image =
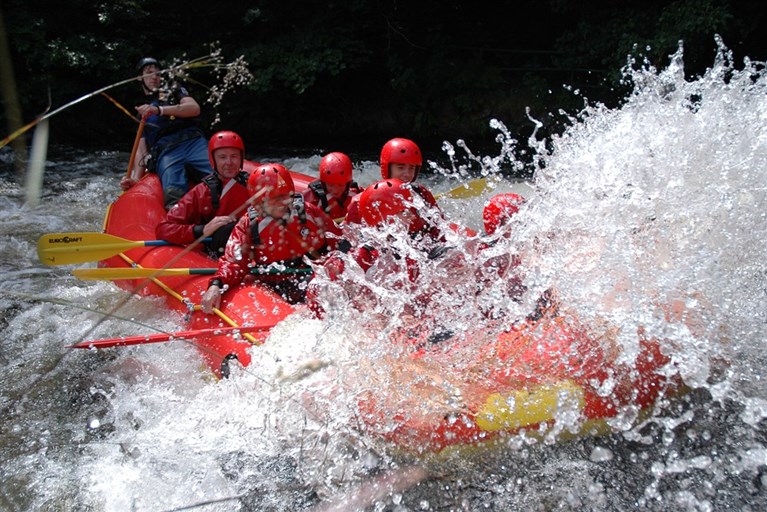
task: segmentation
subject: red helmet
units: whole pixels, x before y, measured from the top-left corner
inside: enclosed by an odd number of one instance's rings
[[[374,183],[368,187],[360,194],[359,205],[360,213],[363,220],[368,226],[377,226],[383,223],[390,216],[400,213],[410,207],[413,199],[409,185],[397,179],[387,179]]]
[[[319,170],[320,179],[323,183],[339,185],[345,185],[352,181],[352,163],[350,159],[346,154],[339,152],[334,152],[326,155],[321,159]]]
[[[258,194],[260,199],[265,199],[293,193],[295,189],[293,181],[289,171],[282,164],[264,164],[255,168],[249,177],[247,184],[248,193],[252,196]]]
[[[241,159],[244,159],[244,144],[242,138],[236,133],[232,131],[221,131],[216,133],[210,138],[208,146],[209,154],[209,159],[213,168],[216,169],[215,161],[213,157],[214,150],[225,148],[235,148],[240,150]]]
[[[383,146],[380,157],[381,171],[383,179],[387,179],[390,177],[389,164],[411,164],[416,166],[414,181],[417,177],[423,162],[422,154],[418,146],[412,140],[401,138],[395,138],[390,140]]]
[[[502,193],[494,196],[485,204],[483,211],[483,218],[485,233],[491,235],[500,227],[507,222],[512,216],[518,212],[520,207],[526,202],[525,198],[520,195],[513,193]]]

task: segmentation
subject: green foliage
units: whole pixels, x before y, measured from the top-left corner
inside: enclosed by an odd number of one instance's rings
[[[282,0],[233,0],[223,3],[189,0],[182,4],[155,0],[86,1],[2,0],[25,120],[31,120],[48,106],[49,90],[54,108],[101,87],[133,77],[138,59],[149,54],[169,64],[207,55],[213,42],[227,63],[241,57],[254,77],[247,85],[230,76],[222,86],[222,76],[206,68],[189,71],[193,94],[201,101],[212,95],[216,100],[203,105],[208,123],[219,116],[222,125],[269,144],[346,142],[358,138],[381,140],[396,135],[434,139],[488,134],[488,120],[499,117],[509,126],[528,126],[524,107],[543,113],[578,108],[578,98],[561,92],[565,84],[582,90],[590,100],[616,100],[624,93],[616,85],[629,54],[663,67],[681,39],[685,42],[685,65],[690,73],[700,72],[713,61],[714,34],[720,33],[726,42],[754,58],[765,59],[760,37],[765,21],[761,0],[639,0],[583,2],[579,0],[520,0],[512,4],[492,1],[428,0],[408,3],[395,0],[359,0],[316,2],[286,2]],[[117,139],[129,145],[136,127],[105,100],[98,97],[54,120],[52,139],[76,144],[83,140],[106,145]],[[128,107],[136,87],[132,82],[114,93]],[[226,88],[239,89],[222,98],[219,93]]]
[[[350,68],[354,68],[364,62],[367,53],[361,41],[342,41],[334,46],[334,41],[329,34],[320,34],[307,38],[298,39],[282,36],[274,40],[244,49],[246,60],[252,63],[259,70],[251,89],[258,93],[266,93],[284,86],[300,96],[323,76],[335,76]]]
[[[668,65],[668,56],[677,51],[680,42],[684,42],[684,55],[686,71],[691,74],[699,74],[711,63],[715,50],[714,34],[721,34],[727,43],[727,34],[737,33],[738,37],[733,42],[740,41],[749,34],[743,33],[735,8],[729,2],[717,0],[690,0],[662,1],[628,0],[624,2],[598,2],[582,3],[558,0],[552,3],[557,10],[578,20],[574,27],[566,28],[557,39],[557,48],[563,52],[558,64],[587,69],[600,69],[606,72],[610,78],[613,86],[617,85],[622,77],[620,70],[632,55],[640,66],[644,60],[657,67]]]

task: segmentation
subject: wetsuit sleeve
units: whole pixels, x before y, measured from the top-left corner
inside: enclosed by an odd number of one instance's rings
[[[361,213],[359,207],[359,201],[360,195],[358,194],[352,198],[348,206],[347,211],[344,222],[348,224],[362,224]]]
[[[219,279],[226,286],[232,286],[241,283],[248,274],[248,266],[251,261],[251,250],[252,240],[250,232],[250,219],[246,214],[238,221],[233,230],[227,243],[224,255],[218,260],[218,270],[211,280]]]
[[[164,220],[160,222],[156,228],[156,237],[175,244],[184,245],[192,243],[201,235],[205,223],[204,219],[212,209],[212,203],[207,185],[201,184],[191,190],[181,198],[177,204],[170,209]]]

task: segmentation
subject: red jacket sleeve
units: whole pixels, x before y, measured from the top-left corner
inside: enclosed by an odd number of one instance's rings
[[[362,224],[361,214],[359,208],[359,202],[360,194],[353,196],[348,206],[347,211],[344,222],[348,224]]]
[[[441,208],[440,208],[436,199],[430,190],[426,187],[420,183],[415,182],[411,182],[410,185],[413,190],[421,197],[428,206],[435,208],[441,212]]]
[[[239,219],[232,232],[226,246],[224,254],[218,261],[218,270],[211,280],[219,279],[226,286],[230,286],[241,283],[249,273],[248,265],[251,263],[252,259],[251,251],[252,239],[250,231],[250,220],[248,215],[244,215]]]
[[[176,205],[171,208],[164,219],[156,228],[156,234],[157,238],[176,244],[183,245],[192,243],[197,238],[202,235],[202,229],[207,220],[212,214],[212,203],[209,187],[203,183],[200,183],[183,196]]]

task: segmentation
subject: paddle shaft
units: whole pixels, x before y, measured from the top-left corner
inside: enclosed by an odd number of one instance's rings
[[[126,280],[153,277],[172,276],[195,275],[214,275],[218,268],[132,268],[106,268],[76,269],[71,273],[76,277],[83,280]],[[273,268],[263,268],[257,267],[251,269],[250,273],[256,275],[307,275],[312,273],[312,269],[308,268],[287,268],[283,269]]]
[[[143,132],[146,118],[142,117],[139,124],[131,153],[129,160],[128,167],[126,173],[126,178],[130,178],[135,161],[136,156],[139,145]]]
[[[99,349],[120,346],[124,346],[164,342],[182,339],[188,340],[203,336],[218,335],[235,335],[239,333],[246,333],[270,330],[271,326],[253,326],[251,327],[233,327],[204,329],[147,335],[130,336],[95,340],[87,340],[69,346],[68,348],[74,348],[87,349],[94,348]]]

